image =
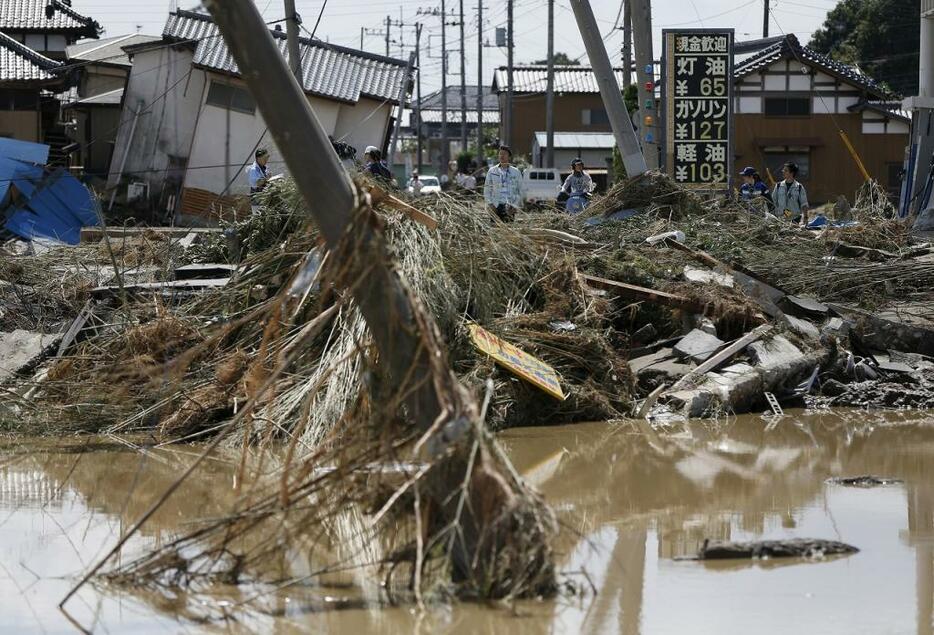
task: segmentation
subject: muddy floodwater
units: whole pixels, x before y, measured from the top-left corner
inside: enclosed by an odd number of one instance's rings
[[[698,423],[657,431],[633,424],[597,424],[512,430],[499,436],[519,471],[542,492],[558,513],[564,529],[556,546],[563,579],[572,581],[580,593],[547,601],[522,601],[509,606],[443,605],[419,613],[408,606],[389,606],[373,580],[372,588],[304,586],[271,591],[264,610],[238,608],[254,589],[222,588],[195,600],[183,594],[156,596],[98,585],[86,585],[67,606],[72,621],[99,633],[160,633],[199,632],[481,633],[764,634],[932,634],[934,617],[934,414],[837,412],[823,415],[789,415],[775,422],[752,416],[718,423]],[[0,446],[0,633],[76,632],[77,627],[56,606],[86,567],[97,561],[197,455],[198,447],[134,450],[107,438],[64,443],[19,441]],[[169,540],[197,520],[222,514],[232,497],[236,458],[209,460],[129,543],[121,559]],[[860,548],[858,554],[821,560],[685,561],[707,539],[749,540],[798,537],[839,540]],[[827,480],[869,474],[899,481],[876,487],[847,487]],[[202,623],[192,606],[206,606],[225,618]]]

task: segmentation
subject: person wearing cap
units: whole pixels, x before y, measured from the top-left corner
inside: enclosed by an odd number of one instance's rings
[[[592,192],[594,185],[591,177],[584,171],[584,163],[580,158],[576,158],[571,162],[572,172],[566,179],[561,190],[569,196],[578,195],[588,195]]]
[[[512,153],[508,146],[502,145],[499,149],[498,155],[499,163],[490,168],[487,173],[484,185],[484,198],[486,203],[503,222],[511,222],[514,218],[515,210],[523,205],[524,197],[522,178],[520,171],[510,164]]]
[[[383,178],[388,180],[392,180],[392,173],[381,159],[381,152],[374,146],[367,146],[364,153],[365,165],[365,170],[374,176]]]
[[[783,180],[776,185],[773,191],[772,199],[776,212],[792,222],[798,222],[807,227],[809,206],[806,192],[804,186],[795,179],[798,173],[798,166],[791,161],[783,165],[782,170]]]
[[[268,151],[264,148],[260,148],[255,151],[255,158],[254,162],[247,171],[247,175],[251,196],[264,190],[268,182],[268,170],[267,166],[269,155]]]
[[[743,169],[740,173],[743,183],[739,190],[740,200],[749,201],[764,196],[769,197],[769,187],[762,181],[761,177],[753,167],[750,166]]]

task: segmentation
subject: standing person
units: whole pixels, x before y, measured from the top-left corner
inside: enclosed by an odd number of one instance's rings
[[[572,172],[566,179],[561,190],[569,195],[588,195],[593,191],[594,185],[591,177],[585,172],[584,163],[580,158],[576,158],[571,162]]]
[[[776,185],[772,195],[772,199],[776,212],[792,222],[799,222],[803,226],[807,227],[809,206],[804,186],[796,180],[798,166],[792,162],[786,162],[782,168],[783,180]]]
[[[743,169],[739,174],[744,180],[739,192],[741,201],[749,201],[762,196],[770,197],[769,188],[762,180],[760,174],[751,166]]]
[[[508,146],[503,145],[499,147],[498,157],[499,163],[488,170],[484,186],[484,198],[487,204],[502,222],[511,222],[514,218],[516,209],[522,206],[524,199],[521,173],[516,167],[511,165],[512,152]]]
[[[261,211],[258,199],[258,194],[264,190],[268,183],[269,176],[267,165],[269,157],[268,151],[264,148],[260,148],[255,151],[253,163],[247,171],[247,178],[250,190],[251,206],[251,210],[253,214],[257,214]]]
[[[423,185],[419,178],[419,174],[417,171],[413,171],[412,175],[407,185],[411,188],[413,194],[418,196],[421,192]]]

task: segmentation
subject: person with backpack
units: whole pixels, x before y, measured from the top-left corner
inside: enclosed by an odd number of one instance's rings
[[[809,205],[805,188],[796,178],[799,170],[797,165],[792,162],[786,162],[782,168],[783,180],[776,184],[772,194],[772,201],[774,205],[776,214],[794,223],[798,223],[806,227],[808,223],[808,217]]]
[[[487,173],[484,185],[484,199],[491,211],[503,222],[512,222],[515,217],[515,211],[522,208],[524,201],[523,181],[521,173],[515,166],[511,165],[512,151],[508,146],[501,145],[498,152],[498,164],[491,167]]]

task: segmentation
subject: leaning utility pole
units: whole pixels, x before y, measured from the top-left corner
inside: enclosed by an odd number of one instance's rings
[[[623,18],[624,22],[623,29],[624,33],[623,46],[623,58],[624,74],[623,87],[626,88],[632,83],[632,21],[631,0],[624,0],[624,13]]]
[[[504,143],[511,147],[513,108],[513,33],[514,28],[513,0],[507,0],[507,91],[505,121],[503,128],[504,130]]]
[[[635,53],[636,74],[639,92],[639,103],[641,142],[646,163],[650,169],[657,169],[659,165],[658,143],[653,126],[657,121],[657,112],[655,106],[655,81],[652,37],[651,0],[629,0],[632,4],[632,24]]]
[[[546,154],[544,167],[554,168],[554,77],[555,73],[554,66],[554,0],[548,0],[547,60],[546,114]]]
[[[414,50],[410,53],[404,78],[399,91],[399,109],[395,120],[393,133],[388,155],[386,159],[387,166],[391,169],[393,167],[393,163],[397,148],[401,127],[402,118],[405,111],[405,103],[411,81],[411,75],[415,65],[416,55],[416,51]]]
[[[769,38],[769,22],[770,4],[770,0],[764,0],[764,7],[763,30],[763,38]]]
[[[289,65],[295,77],[301,79],[301,59],[299,49],[299,20],[295,6],[295,0],[285,0],[285,13],[287,36],[287,47],[288,51]]]
[[[460,41],[461,93],[461,151],[466,153],[468,140],[467,135],[467,123],[466,119],[467,107],[466,84],[465,40],[464,0],[459,0],[459,19]]]
[[[447,124],[448,111],[447,90],[447,58],[446,35],[446,7],[445,0],[441,0],[441,45],[442,53],[441,76],[442,85],[441,90],[441,107],[442,111],[441,120],[441,137],[442,145],[441,160],[442,164],[439,177],[447,173],[450,159],[450,151]]]
[[[632,124],[598,27],[589,0],[570,0],[586,50],[601,93],[602,100],[607,111],[616,142],[620,150],[627,174],[631,177],[644,173],[648,168],[646,158],[640,149],[639,140]]]
[[[420,175],[422,171],[423,159],[422,155],[423,153],[421,110],[421,101],[422,97],[421,88],[421,77],[420,42],[420,38],[422,27],[422,23],[416,23],[416,60],[417,70],[416,89],[417,93],[416,100],[415,118],[416,124],[417,168]]]
[[[484,107],[484,96],[485,92],[483,70],[483,0],[478,0],[477,18],[478,28],[477,34],[478,38],[478,56],[477,60],[478,70],[478,91],[476,100],[477,118],[477,155],[478,165],[483,165],[484,149],[483,121]]]

